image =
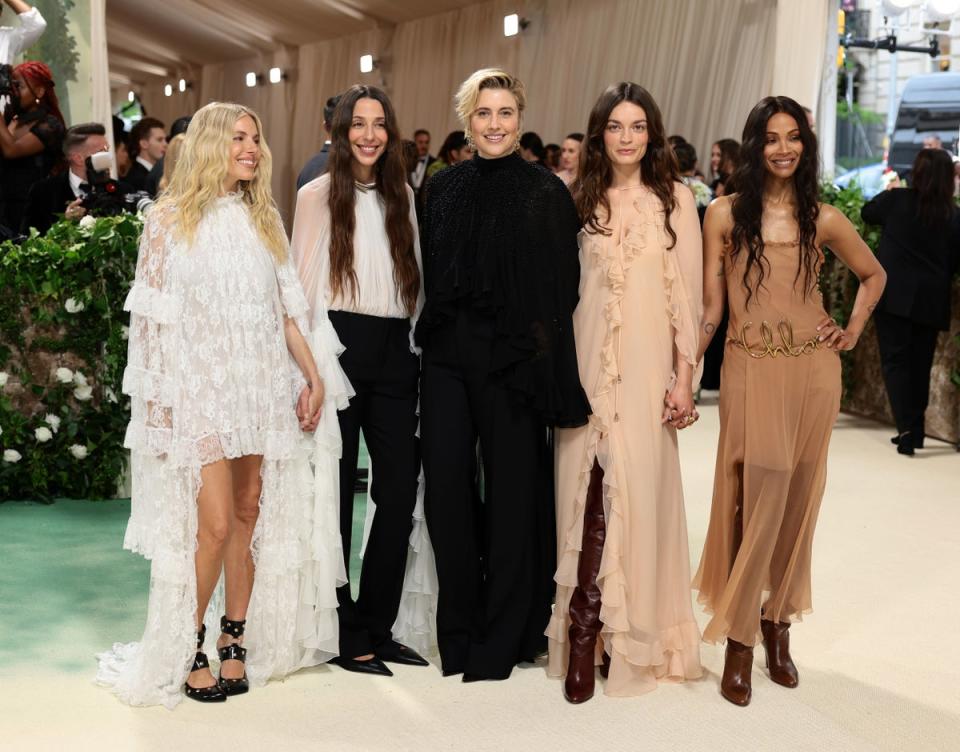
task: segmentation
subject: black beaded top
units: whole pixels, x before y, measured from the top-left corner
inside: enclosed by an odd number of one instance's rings
[[[591,410],[579,380],[571,316],[577,304],[580,271],[577,235],[580,226],[572,199],[563,182],[544,168],[513,154],[497,159],[474,158],[438,172],[429,183],[421,235],[426,301],[416,329],[417,344],[429,350],[431,331],[453,320],[459,307],[466,306],[496,321],[492,372],[523,402],[534,408],[548,425],[583,426]]]

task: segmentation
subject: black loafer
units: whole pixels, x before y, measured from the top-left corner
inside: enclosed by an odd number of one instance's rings
[[[339,656],[330,660],[330,663],[348,671],[364,674],[388,676],[393,676],[392,671],[377,656],[367,660],[360,660]]]
[[[413,666],[430,666],[429,662],[412,649],[397,642],[392,640],[376,649],[376,655],[381,661]]]

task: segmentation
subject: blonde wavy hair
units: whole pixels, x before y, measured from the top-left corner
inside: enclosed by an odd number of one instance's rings
[[[185,134],[181,133],[169,141],[164,157],[163,168],[163,173],[158,185],[159,191],[164,191],[171,181],[175,169],[178,163],[185,138]]]
[[[254,179],[240,183],[244,202],[248,205],[254,225],[261,240],[278,262],[286,261],[288,249],[287,238],[271,192],[272,156],[263,135],[262,121],[253,110],[234,103],[211,102],[196,112],[190,122],[174,173],[156,206],[157,210],[172,209],[177,230],[188,243],[193,242],[198,225],[208,209],[223,192],[223,185],[228,176],[229,157],[235,123],[244,115],[252,118],[260,135],[260,158]]]
[[[526,102],[524,85],[519,79],[506,71],[498,68],[485,68],[477,71],[470,75],[460,86],[454,98],[456,112],[469,139],[470,125],[470,119],[476,107],[482,89],[503,89],[509,91],[515,98],[517,102],[518,114],[522,117]]]

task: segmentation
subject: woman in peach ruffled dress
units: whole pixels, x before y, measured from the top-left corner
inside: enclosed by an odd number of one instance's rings
[[[658,679],[684,680],[700,677],[699,635],[690,600],[688,548],[676,431],[697,421],[693,398],[702,288],[701,236],[694,196],[681,181],[673,154],[666,142],[660,111],[649,93],[634,83],[621,83],[605,91],[590,114],[582,173],[572,188],[582,222],[580,301],[573,318],[580,377],[594,411],[586,427],[558,430],[556,456],[558,558],[556,607],[548,629],[551,676],[565,676],[564,695],[573,704],[593,697],[597,663],[607,678],[606,695],[638,695],[656,687]]]

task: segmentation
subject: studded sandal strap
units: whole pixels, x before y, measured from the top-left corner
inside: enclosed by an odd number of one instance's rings
[[[245,627],[245,620],[236,621],[227,619],[225,614],[221,619],[220,627],[222,632],[236,638],[238,638],[244,635]]]
[[[199,670],[205,668],[209,668],[209,662],[207,657],[205,653],[198,651],[195,656],[191,671]]]
[[[218,648],[218,655],[221,662],[228,660],[238,660],[245,663],[245,657],[247,653],[246,649],[237,644],[230,644],[220,648]]]
[[[200,628],[197,634],[197,648],[198,650],[202,648],[206,633],[206,628],[205,624],[201,624]]]

